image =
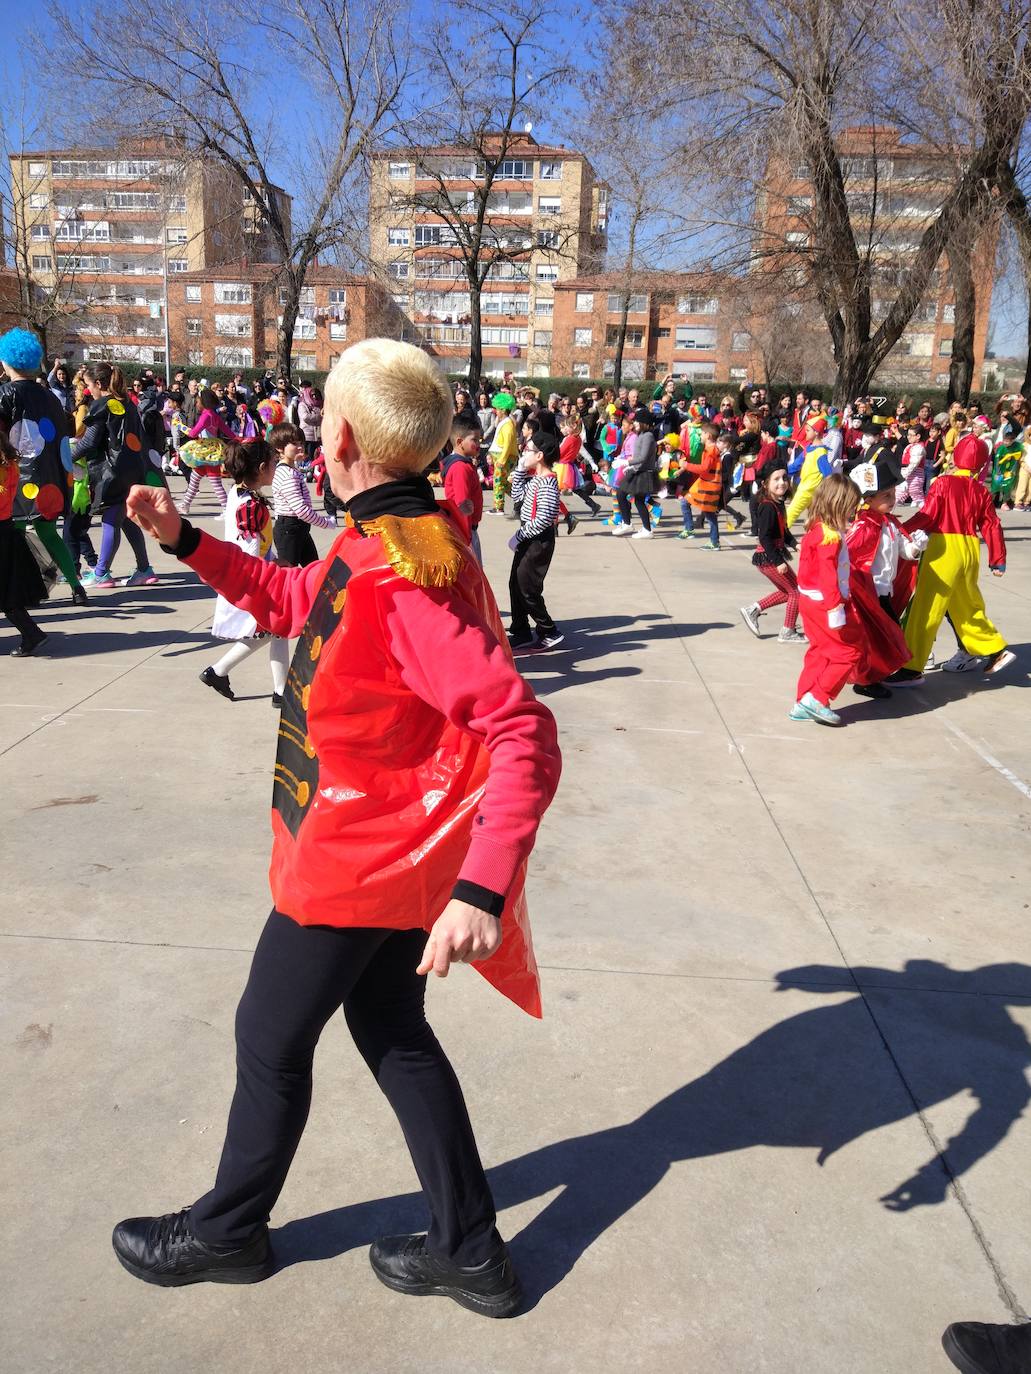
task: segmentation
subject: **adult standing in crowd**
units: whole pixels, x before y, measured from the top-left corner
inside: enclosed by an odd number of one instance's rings
[[[63,360],[59,359],[48,375],[47,382],[50,389],[60,402],[65,412],[69,414],[74,410],[74,389],[66,366]]]
[[[617,501],[623,524],[612,528],[614,533],[629,532],[631,523],[631,497],[641,519],[642,528],[630,537],[637,539],[650,539],[653,535],[649,505],[650,499],[658,489],[659,480],[657,444],[653,428],[653,417],[648,408],[642,406],[635,411],[633,417],[633,447],[630,459],[623,473],[617,493]]]
[[[301,388],[298,400],[298,422],[304,437],[306,459],[309,464],[313,461],[321,440],[321,431],[323,411],[323,400],[322,393],[310,383],[303,383]]]

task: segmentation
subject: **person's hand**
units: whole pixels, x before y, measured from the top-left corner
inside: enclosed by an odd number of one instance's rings
[[[777,572],[783,575],[787,573],[789,566],[786,562],[777,566]]]
[[[491,957],[502,944],[502,928],[499,920],[483,910],[463,901],[452,899],[434,924],[427,941],[421,961],[416,971],[419,976],[432,972],[438,977],[447,977],[451,963],[480,961]]]
[[[126,503],[127,512],[133,521],[162,544],[174,546],[179,542],[182,519],[176,510],[169,492],[163,487],[136,485],[131,488]]]

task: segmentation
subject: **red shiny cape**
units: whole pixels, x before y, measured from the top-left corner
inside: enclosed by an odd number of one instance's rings
[[[467,849],[474,816],[490,766],[487,748],[406,687],[392,666],[380,620],[378,590],[402,577],[388,559],[383,538],[349,528],[339,536],[323,563],[323,575],[291,664],[280,725],[272,816],[274,840],[269,880],[277,909],[302,924],[428,930],[447,905]],[[524,895],[525,863],[508,893],[502,918],[503,944],[493,958],[473,965],[492,985],[532,1016],[541,1016],[540,988]],[[406,522],[421,527],[418,537],[432,542],[447,527],[450,593],[472,607],[510,654],[497,606],[476,560],[450,522],[437,515]]]
[[[911,655],[901,627],[882,609],[870,571],[878,549],[883,523],[890,521],[902,531],[896,518],[864,508],[859,511],[846,536],[850,562],[850,586],[851,600],[864,636],[864,659],[854,679],[860,683],[879,682],[907,663]],[[900,558],[892,600],[897,612],[896,596],[902,593],[907,604],[915,582],[916,564]]]

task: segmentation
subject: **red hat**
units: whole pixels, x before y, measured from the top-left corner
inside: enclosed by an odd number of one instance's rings
[[[807,421],[807,426],[815,435],[822,435],[826,433],[828,428],[828,423],[825,417],[821,415],[813,419]]]

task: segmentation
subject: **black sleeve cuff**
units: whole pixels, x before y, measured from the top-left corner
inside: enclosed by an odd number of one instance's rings
[[[452,899],[465,902],[499,918],[502,914],[506,897],[471,881],[459,879],[452,890]]]
[[[200,531],[184,518],[181,523],[179,539],[176,545],[160,545],[163,551],[180,559],[184,559],[192,555],[196,550],[200,542]]]

